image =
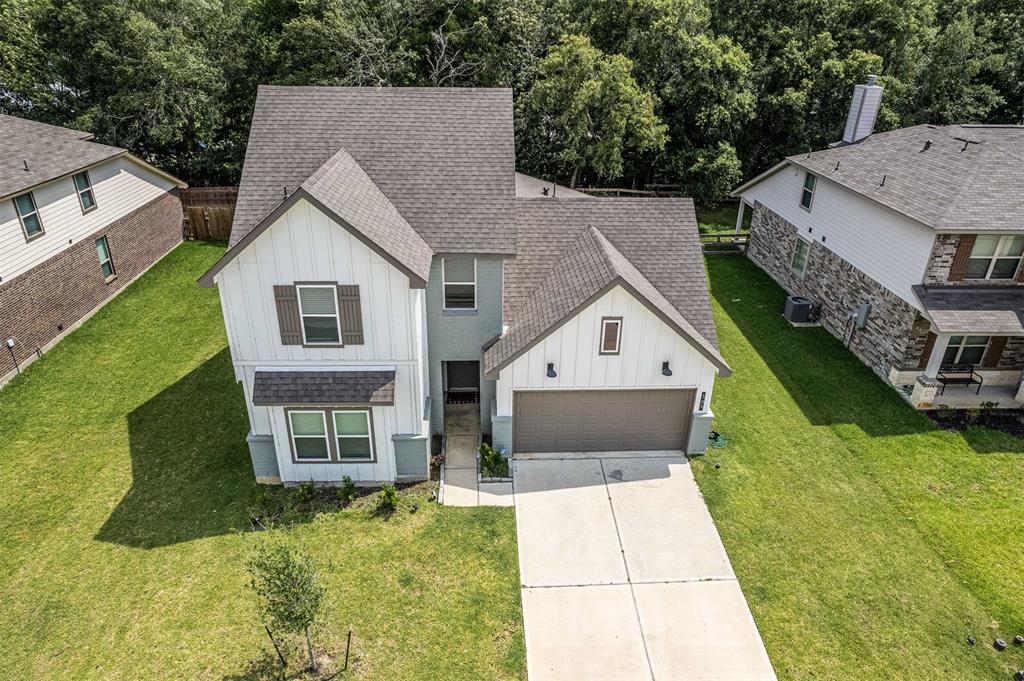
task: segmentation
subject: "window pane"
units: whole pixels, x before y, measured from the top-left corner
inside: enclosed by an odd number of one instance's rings
[[[954,345],[958,346],[963,344],[964,336],[952,336],[949,341],[949,346],[954,346]]]
[[[985,347],[969,346],[964,348],[960,356],[959,364],[979,364],[985,351]]]
[[[992,279],[1012,279],[1016,271],[1020,259],[1003,258],[998,258],[994,265],[990,277]]]
[[[965,274],[965,278],[972,279],[982,279],[986,277],[991,260],[987,259],[982,259],[972,258],[968,260],[968,265]]]
[[[972,257],[989,257],[995,254],[996,248],[998,241],[998,237],[994,236],[977,236],[971,254]]]
[[[444,286],[445,292],[445,307],[450,308],[471,308],[475,307],[475,288],[473,285],[457,284],[447,284]]]
[[[74,175],[74,180],[76,188],[80,193],[91,186],[87,175],[85,172]]]
[[[795,247],[791,266],[798,272],[803,273],[806,265],[807,255],[809,249],[808,245],[805,241],[798,239]]]
[[[105,238],[97,239],[95,243],[99,260],[101,263],[109,260],[109,253],[107,247],[107,243]]]
[[[1004,238],[1001,244],[999,251],[999,256],[1020,257],[1024,252],[1024,237],[1018,236],[1010,238]]]
[[[956,356],[960,346],[952,345],[948,346],[943,356],[942,364],[953,364],[956,360]]]
[[[985,336],[968,336],[966,340],[966,345],[979,345],[983,346],[988,344],[989,337]]]
[[[463,283],[475,281],[474,262],[474,258],[454,258],[446,257],[444,260],[444,282],[456,282]]]
[[[88,190],[81,193],[80,196],[82,204],[84,210],[89,210],[95,206],[95,203],[92,191]]]
[[[295,437],[295,451],[297,459],[328,459],[328,447],[326,438]]]
[[[34,236],[42,232],[42,227],[37,215],[33,214],[23,219],[23,223],[27,234],[30,237]]]
[[[812,192],[814,190],[816,183],[816,176],[808,172],[805,177],[804,188]]]
[[[812,201],[813,193],[805,189],[803,192],[801,199],[801,205],[805,208],[810,208]]]
[[[369,438],[338,438],[338,455],[339,459],[354,458],[368,459],[372,456]]]
[[[31,194],[24,194],[14,199],[19,215],[24,216],[34,212],[35,208]]]
[[[602,350],[606,352],[614,352],[617,350],[617,346],[619,322],[615,321],[606,321],[604,324],[604,328]]]
[[[367,414],[363,412],[335,412],[334,416],[337,435],[369,435],[369,428]]]
[[[301,309],[303,314],[335,314],[336,290],[332,287],[319,287],[313,288],[299,287],[299,294]]]
[[[307,342],[314,343],[335,343],[339,342],[339,337],[338,326],[336,317],[303,317],[303,323]]]
[[[293,434],[297,436],[304,435],[325,435],[325,428],[322,413],[318,412],[290,412],[289,415]]]
[[[101,264],[102,271],[105,278],[110,278],[114,273],[113,266],[109,260]]]

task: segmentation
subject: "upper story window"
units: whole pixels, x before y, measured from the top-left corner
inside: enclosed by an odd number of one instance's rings
[[[793,252],[791,262],[791,267],[793,271],[802,276],[805,273],[806,269],[810,246],[809,242],[803,239],[798,237]]]
[[[83,171],[73,176],[75,187],[82,210],[83,214],[91,211],[96,208],[96,203],[90,178],[87,171]]]
[[[30,241],[44,234],[44,230],[32,191],[13,198],[16,209],[26,240]]]
[[[812,206],[816,183],[817,178],[813,173],[807,172],[804,180],[800,204],[805,210],[810,211]]]
[[[981,364],[983,358],[990,339],[988,336],[952,336],[949,340],[943,359],[943,364],[964,364],[977,365]]]
[[[304,345],[338,345],[341,339],[338,308],[337,289],[335,285],[297,285],[300,314]]]
[[[469,257],[446,257],[442,259],[443,280],[444,310],[453,309],[476,310],[476,259]]]
[[[601,321],[601,342],[599,354],[606,355],[610,355],[619,354],[620,349],[622,317],[604,317]]]
[[[1008,236],[978,235],[975,240],[964,277],[968,279],[1011,279],[1015,276],[1024,253],[1024,236]]]
[[[96,250],[104,277],[108,280],[112,278],[115,274],[115,270],[113,265],[108,243],[106,236],[103,236],[95,241]]]

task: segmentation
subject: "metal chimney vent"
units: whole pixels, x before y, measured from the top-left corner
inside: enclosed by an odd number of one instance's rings
[[[859,84],[855,86],[848,116],[842,139],[846,143],[853,143],[861,140],[872,134],[879,109],[882,95],[884,88],[875,84],[878,76],[868,75],[866,84]]]

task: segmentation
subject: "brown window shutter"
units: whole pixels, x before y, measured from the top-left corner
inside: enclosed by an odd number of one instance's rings
[[[364,340],[359,289],[359,285],[338,285],[338,300],[342,333],[342,338],[344,345],[364,345]]]
[[[303,345],[301,326],[301,321],[296,290],[293,285],[274,285],[274,292],[282,345]]]
[[[948,278],[948,281],[962,281],[966,273],[969,258],[977,237],[973,234],[964,234],[960,236],[958,244],[951,266]]]
[[[926,369],[937,337],[935,333],[929,332],[926,340],[917,369]]]
[[[987,368],[993,368],[997,366],[1001,358],[1008,339],[1004,336],[995,336],[990,339],[988,348],[982,360],[982,367]]]
[[[1024,263],[1019,264],[1015,279],[1018,282],[1024,283]]]

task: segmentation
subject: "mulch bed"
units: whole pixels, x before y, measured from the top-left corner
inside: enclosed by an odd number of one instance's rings
[[[926,410],[929,417],[942,429],[952,431],[963,431],[972,427],[980,427],[1003,432],[1015,436],[1024,438],[1024,410],[1013,409],[956,410],[950,409]]]

